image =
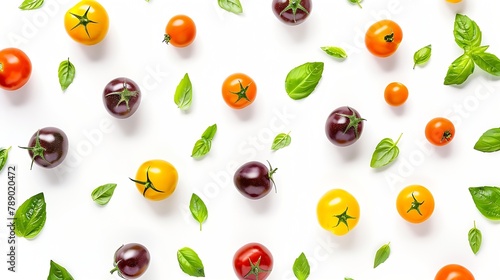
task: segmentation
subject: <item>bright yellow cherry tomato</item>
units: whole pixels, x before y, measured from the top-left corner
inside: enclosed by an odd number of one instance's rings
[[[108,14],[104,7],[98,2],[94,0],[82,0],[66,12],[64,20],[65,29],[71,38],[80,43],[87,45],[94,45],[102,41],[105,37],[109,28],[109,19]]]
[[[355,197],[348,192],[342,189],[332,189],[325,193],[320,199],[317,205],[317,218],[320,225],[325,229],[333,233],[333,234],[341,236],[346,234],[356,226],[360,217],[360,207]]]
[[[135,179],[130,179],[137,184],[135,185],[139,191],[145,198],[156,201],[162,200],[167,198],[175,191],[178,180],[178,172],[172,164],[166,161],[158,159],[147,161],[141,164],[137,171]]]
[[[463,0],[446,0],[447,2],[454,3],[458,3],[462,1]]]
[[[435,202],[432,193],[428,189],[423,186],[419,185],[410,185],[401,190],[396,200],[396,205],[398,212],[402,218],[411,223],[421,223],[425,221],[432,215],[435,206]]]

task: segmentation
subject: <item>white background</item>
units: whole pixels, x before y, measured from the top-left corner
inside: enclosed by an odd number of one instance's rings
[[[271,250],[276,266],[268,279],[293,279],[292,264],[302,251],[311,263],[311,279],[342,279],[347,276],[359,280],[398,279],[413,280],[432,279],[439,268],[449,263],[463,264],[480,280],[498,278],[498,253],[500,249],[500,225],[486,219],[476,210],[467,187],[499,184],[498,167],[499,154],[482,154],[471,147],[486,129],[499,126],[500,87],[497,80],[478,68],[463,86],[443,86],[447,66],[463,52],[454,42],[453,23],[456,12],[464,13],[477,22],[483,33],[483,45],[490,45],[489,52],[500,55],[498,18],[499,2],[494,0],[468,1],[452,5],[443,0],[423,1],[389,0],[364,1],[362,10],[346,1],[315,0],[309,19],[297,27],[286,26],[275,18],[269,1],[242,1],[245,14],[235,15],[220,9],[215,1],[127,0],[122,1],[100,0],[110,16],[110,28],[106,40],[95,46],[83,46],[71,40],[64,30],[63,14],[78,1],[48,0],[40,10],[22,11],[17,8],[20,1],[1,1],[0,47],[19,47],[29,55],[34,66],[29,84],[15,92],[0,92],[0,147],[13,146],[8,162],[18,166],[18,203],[39,192],[44,192],[47,204],[47,222],[42,232],[33,240],[18,239],[17,273],[6,273],[6,263],[2,261],[0,279],[46,279],[51,259],[66,267],[76,279],[118,279],[109,274],[115,250],[124,243],[137,242],[144,244],[151,252],[151,266],[141,279],[190,279],[178,267],[175,251],[186,246],[193,248],[203,260],[207,279],[235,279],[232,264],[233,253],[247,242],[260,242]],[[358,199],[362,210],[359,225],[346,236],[337,237],[321,228],[316,219],[316,204],[323,193],[333,188],[345,188]],[[129,180],[142,162],[157,158],[171,162],[180,173],[176,192],[166,200],[157,203],[145,200]],[[29,154],[16,146],[25,146],[36,129],[56,125],[68,134],[71,151],[62,166],[48,170],[35,165],[31,171]],[[250,201],[239,194],[231,181],[237,167],[250,160],[270,161],[278,170],[275,176],[278,191],[258,201]],[[105,110],[100,96],[107,82],[121,75],[136,80],[143,92],[142,103],[133,117],[123,120],[114,119]],[[324,134],[325,119],[332,110],[345,104],[354,107],[367,120],[360,140],[352,146],[342,148],[331,145]],[[423,184],[434,194],[436,205],[434,215],[423,224],[409,224],[398,215],[394,204],[399,190],[410,184]],[[404,32],[403,41],[395,55],[385,59],[376,58],[366,50],[363,40],[365,31],[372,22],[388,17],[399,23]],[[284,89],[285,75],[294,67],[309,61],[325,62],[323,76],[315,92],[303,101],[289,99]],[[244,72],[255,80],[258,90],[256,101],[244,110],[234,111],[222,101],[220,90],[223,80],[233,72]],[[161,43],[166,23],[175,14],[187,14],[196,22],[198,32],[195,42],[186,49],[178,49]],[[449,117],[456,125],[456,137],[448,146],[436,148],[427,143],[424,134],[425,123],[437,116]],[[377,143],[384,137],[396,139],[401,132],[400,156],[393,164],[379,171],[369,168],[371,155]],[[190,112],[182,113],[172,101],[175,88],[185,73],[189,73],[194,89],[193,104]],[[411,95],[402,108],[391,108],[383,100],[383,89],[392,80],[407,84]],[[215,123],[219,126],[211,152],[200,161],[190,158],[191,149],[206,127]],[[192,192],[202,197],[209,208],[209,217],[201,232],[187,209]],[[63,93],[58,84],[57,69],[60,62],[68,58],[74,63],[77,73],[74,83]],[[119,184],[108,206],[100,207],[91,200],[90,193],[97,186],[111,182]],[[468,245],[467,234],[474,221],[483,234],[483,246],[475,256]],[[413,69],[413,52],[432,43],[432,57],[427,65]],[[269,150],[275,134],[291,131],[291,146],[276,152]],[[385,263],[373,270],[375,250],[391,241],[391,256]],[[344,61],[334,60],[319,48],[327,45],[344,47],[350,56]],[[7,252],[7,229],[0,226],[0,252]],[[7,216],[5,186],[0,193],[0,217]],[[0,174],[0,184],[7,186],[6,171]]]

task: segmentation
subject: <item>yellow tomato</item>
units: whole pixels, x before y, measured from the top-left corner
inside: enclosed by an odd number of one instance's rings
[[[345,235],[357,225],[360,215],[360,207],[355,197],[348,192],[342,189],[332,189],[324,194],[320,199],[317,205],[317,216],[319,224],[325,229],[336,235]]]
[[[94,0],[82,0],[66,12],[64,20],[65,29],[71,38],[80,43],[87,45],[94,45],[102,41],[105,37],[109,28],[109,18],[106,10],[100,3]]]
[[[463,0],[446,0],[447,2],[454,3],[458,3],[462,1]]]
[[[178,173],[174,166],[170,163],[163,160],[156,159],[154,160],[150,160],[145,162],[138,168],[135,179],[130,179],[137,184],[135,185],[139,191],[145,198],[156,201],[162,200],[167,198],[175,191],[178,180]]]
[[[428,189],[423,186],[419,185],[410,185],[401,190],[396,200],[396,205],[398,212],[402,218],[411,223],[421,223],[428,219],[432,215],[435,206],[435,202],[432,193]]]

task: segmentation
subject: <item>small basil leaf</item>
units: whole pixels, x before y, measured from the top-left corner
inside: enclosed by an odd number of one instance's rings
[[[474,63],[471,57],[467,54],[463,54],[454,61],[452,63],[449,67],[444,82],[445,85],[450,85],[454,84],[459,85],[466,81],[469,76],[473,73],[474,69]]]
[[[399,153],[399,149],[397,145],[402,135],[401,133],[396,142],[389,138],[385,138],[379,142],[374,151],[371,158],[370,167],[375,168],[379,168],[387,165],[392,162],[398,157]]]
[[[205,277],[203,264],[201,260],[195,251],[187,247],[185,247],[177,251],[177,257],[179,265],[182,271],[188,275],[198,277]]]
[[[466,50],[475,47],[480,46],[482,38],[482,34],[479,27],[475,22],[465,15],[457,14],[455,18],[454,27],[454,35],[456,43],[463,49]]]
[[[390,243],[388,243],[384,245],[377,250],[376,255],[374,261],[374,268],[375,268],[386,261],[389,257],[390,255]]]
[[[40,233],[43,228],[45,224],[46,218],[46,205],[43,192],[41,192],[31,197],[22,203],[15,213],[14,218],[16,222],[15,233],[18,237],[24,237],[28,239],[34,238]]]
[[[361,0],[349,0],[349,2],[353,4],[358,4],[356,5],[360,8],[362,8],[361,4],[359,4],[363,1]]]
[[[51,260],[50,263],[50,269],[49,274],[47,278],[47,280],[74,280],[74,279],[70,273],[62,266],[58,264]]]
[[[274,138],[271,149],[274,151],[281,149],[290,145],[291,141],[291,137],[288,132],[288,134],[282,133],[280,133]]]
[[[416,65],[420,65],[425,63],[430,59],[432,51],[432,46],[430,45],[426,45],[428,46],[423,47],[415,52],[413,59],[414,59],[414,64],[413,69],[415,69]]]
[[[482,215],[488,219],[493,220],[500,220],[500,188],[493,186],[482,186],[480,187],[469,187],[469,191],[476,206],[476,207]]]
[[[45,0],[24,0],[20,6],[19,5],[19,9],[24,10],[32,10],[40,8],[43,5],[44,1]]]
[[[117,185],[112,183],[110,184],[106,184],[98,187],[92,191],[91,196],[92,198],[97,204],[102,205],[106,205],[110,200],[113,195],[115,189]]]
[[[187,73],[186,73],[183,78],[178,85],[175,92],[174,99],[175,104],[177,105],[179,109],[184,110],[188,110],[190,107],[192,103],[192,84],[189,77]]]
[[[353,278],[345,277],[344,280],[355,280]]]
[[[66,90],[73,81],[75,76],[76,72],[75,66],[70,62],[69,57],[68,59],[61,62],[58,69],[58,76],[60,85],[62,90]]]
[[[204,132],[201,137],[202,138],[209,140],[209,141],[213,140],[214,137],[217,131],[217,126],[216,124],[212,124],[214,125],[209,126]]]
[[[325,46],[320,48],[327,54],[333,57],[343,59],[347,58],[347,54],[342,48],[333,46]]]
[[[8,155],[11,148],[11,147],[7,148],[0,148],[0,172],[3,169],[8,159]]]
[[[239,0],[218,0],[218,5],[223,9],[227,11],[235,14],[239,14],[243,13],[243,9],[241,4]]]
[[[474,149],[483,152],[495,152],[500,150],[500,128],[492,128],[483,133],[482,135],[477,141],[474,146]]]
[[[496,55],[489,53],[484,52],[480,52],[478,53],[472,53],[471,56],[475,64],[488,73],[495,76],[500,76],[500,60]]]
[[[294,262],[293,267],[293,272],[297,279],[300,280],[305,280],[309,277],[310,273],[310,266],[308,261],[304,253],[302,252],[296,259]]]
[[[480,230],[478,229],[477,228],[475,222],[474,223],[474,227],[468,231],[468,239],[470,247],[474,254],[477,254],[481,246],[482,242],[482,234]]]
[[[197,195],[194,192],[191,197],[190,202],[189,208],[192,215],[195,220],[199,222],[200,228],[200,232],[202,229],[202,223],[206,221],[208,217],[208,211],[206,206],[202,199]]]
[[[321,79],[324,67],[324,62],[308,62],[292,69],[287,75],[285,82],[285,88],[287,93],[292,99],[296,100],[304,98],[310,95],[315,89]]]
[[[191,157],[196,158],[200,158],[206,155],[211,150],[211,146],[213,138],[214,137],[217,130],[217,125],[215,124],[210,126],[204,131],[204,132],[199,140],[197,140],[193,148],[192,152]]]

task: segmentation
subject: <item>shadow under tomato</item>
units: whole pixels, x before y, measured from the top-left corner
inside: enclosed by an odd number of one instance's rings
[[[424,237],[429,235],[432,234],[433,230],[434,218],[433,220],[432,215],[430,218],[423,222],[418,224],[414,224],[412,223],[406,222],[407,225],[414,234],[420,237]]]
[[[192,56],[195,51],[196,47],[196,42],[193,42],[192,44],[182,48],[176,47],[169,45],[165,47],[172,48],[173,48],[176,53],[181,57],[184,59],[188,59]]]
[[[21,88],[17,90],[13,91],[8,91],[4,90],[4,94],[9,101],[12,105],[17,106],[24,104],[28,101],[31,96],[34,87],[33,84],[34,84],[33,77],[31,77],[29,81]]]
[[[279,33],[280,34],[285,34],[296,43],[305,42],[307,42],[311,33],[310,30],[310,25],[313,25],[307,23],[312,19],[307,19],[307,20],[300,24],[296,25],[288,25],[281,23],[281,27]]]
[[[273,188],[273,190],[264,197],[260,199],[256,200],[252,200],[244,197],[240,198],[246,200],[249,206],[256,214],[261,215],[268,213],[273,206],[273,204],[277,202],[273,196],[278,195],[276,194]]]
[[[396,52],[392,55],[388,57],[383,58],[379,57],[373,57],[375,58],[377,63],[384,71],[389,72],[393,71],[397,66],[398,59],[399,53],[397,49]]]
[[[146,204],[157,214],[161,216],[167,215],[171,213],[175,213],[177,211],[179,203],[177,194],[175,193],[179,191],[178,189],[183,187],[178,185],[177,190],[168,197],[165,199],[159,201],[155,201],[144,198],[145,197],[138,197],[145,201],[143,202]],[[140,193],[139,196],[143,196]]]
[[[359,154],[360,153],[358,148],[356,148],[356,144],[358,143],[354,143],[349,146],[340,147],[334,146],[334,148],[338,154],[342,156],[344,162],[350,162],[355,160],[358,158]],[[358,142],[360,140],[359,138]]]
[[[108,33],[108,36],[102,41],[94,45],[89,45],[79,44],[83,52],[86,56],[86,57],[92,61],[98,61],[100,60],[107,55],[109,48],[109,43],[111,40]]]
[[[453,141],[444,146],[436,146],[435,148],[436,154],[442,158],[446,158],[450,157],[453,153],[454,145]]]
[[[405,109],[405,105],[403,104],[404,105],[396,106],[390,106],[391,111],[396,115],[398,116],[402,116],[404,113]]]
[[[246,107],[241,109],[231,109],[233,110],[235,115],[242,121],[247,121],[251,120],[255,113],[255,104],[251,104]]]
[[[118,119],[113,117],[111,118],[115,119],[115,123],[120,129],[123,133],[127,135],[131,135],[136,134],[137,131],[140,126],[140,123],[142,118],[140,110],[140,106],[139,109],[131,116],[127,118],[123,119]]]

